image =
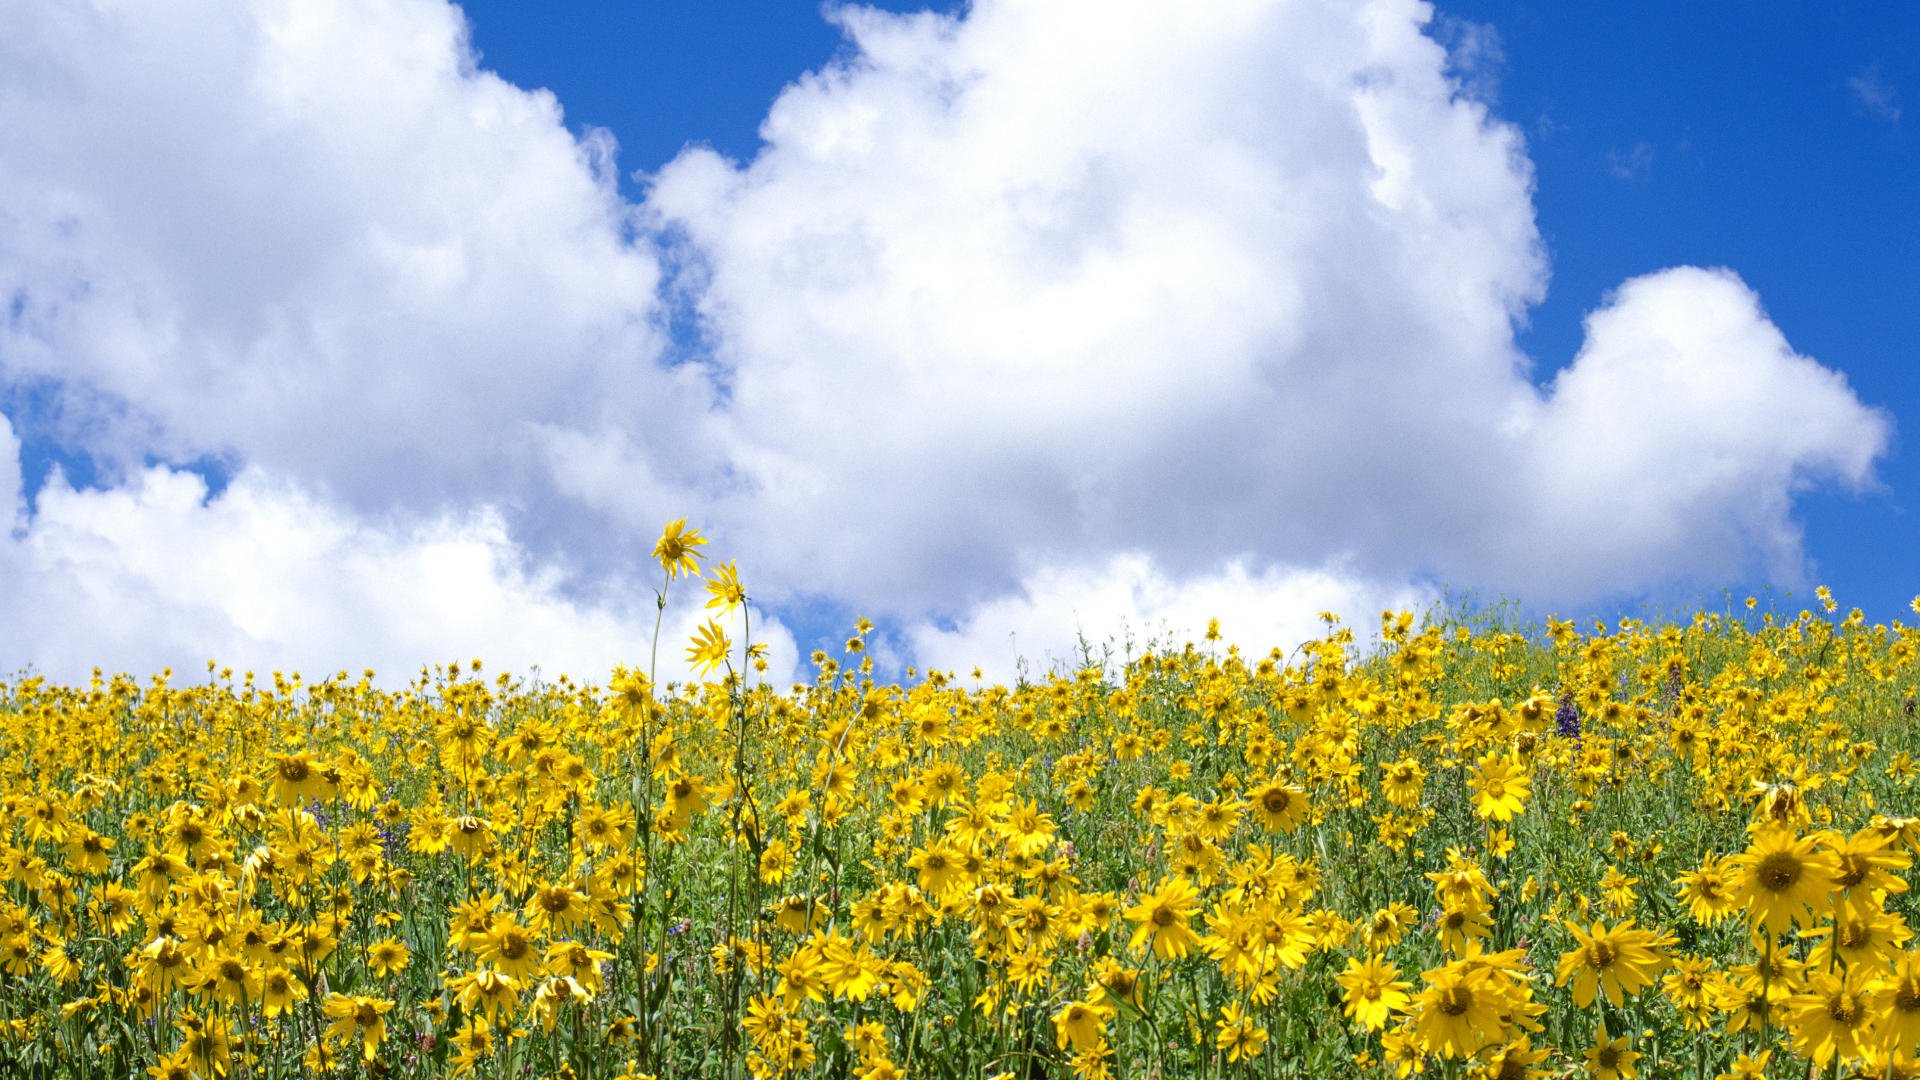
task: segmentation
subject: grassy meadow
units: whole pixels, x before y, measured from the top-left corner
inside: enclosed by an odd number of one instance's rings
[[[209,671],[204,679],[105,677],[74,687],[25,676],[0,685],[0,1075],[11,1077],[240,1077],[907,1078],[1920,1077],[1920,953],[1911,942],[1920,823],[1915,629],[1840,614],[1823,591],[1815,610],[1774,616],[1736,607],[1669,625],[1507,626],[1492,615],[1386,613],[1285,654],[1248,655],[1209,639],[1001,687],[937,672],[877,684],[859,631],[802,686],[775,689],[748,678],[758,654],[711,623],[689,644],[659,642],[709,673],[700,685],[655,685],[638,663],[598,684],[520,681],[466,662],[434,668],[400,691],[345,674],[321,681]],[[699,533],[674,522],[660,540],[661,598],[703,588],[716,612],[748,603],[734,568],[701,561]]]

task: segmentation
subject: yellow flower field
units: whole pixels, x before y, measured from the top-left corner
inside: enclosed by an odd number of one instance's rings
[[[1914,948],[1918,631],[1840,615],[1823,590],[1820,610],[1778,617],[1736,608],[1674,625],[1508,627],[1492,614],[1430,618],[1389,612],[1361,636],[1329,619],[1327,636],[1286,655],[1247,656],[1213,641],[1119,657],[1006,688],[938,672],[880,685],[859,633],[804,686],[774,689],[751,678],[760,655],[710,622],[683,651],[709,682],[656,686],[654,654],[594,685],[488,676],[477,661],[439,667],[397,692],[351,676],[104,677],[74,688],[27,676],[0,686],[0,1068],[6,1077],[861,1077],[1695,1077],[1920,1077],[1920,949]],[[660,539],[661,602],[702,575],[704,537],[675,521]],[[736,568],[706,574],[710,608],[751,606]]]

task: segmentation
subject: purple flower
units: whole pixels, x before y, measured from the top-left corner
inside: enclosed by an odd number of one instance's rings
[[[1575,704],[1571,693],[1563,692],[1559,699],[1559,704],[1555,714],[1556,733],[1562,737],[1579,742],[1581,738],[1580,714]]]

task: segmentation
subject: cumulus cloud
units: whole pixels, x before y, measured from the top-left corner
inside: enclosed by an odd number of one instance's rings
[[[551,93],[520,89],[475,66],[460,10],[439,0],[234,3],[194,0],[181,4],[11,4],[0,18],[0,206],[0,293],[11,300],[0,338],[8,378],[53,381],[89,450],[111,469],[137,467],[147,457],[229,456],[302,477],[360,508],[447,507],[502,494],[501,474],[520,474],[522,498],[534,488],[554,432],[615,422],[650,442],[654,460],[697,473],[699,461],[665,453],[706,404],[700,380],[655,364],[662,338],[654,319],[658,266],[648,245],[631,243],[630,211],[617,194],[610,135],[572,136]]]
[[[652,595],[569,596],[556,572],[529,563],[498,514],[485,506],[460,516],[411,525],[359,519],[255,468],[244,470],[216,497],[196,474],[154,466],[112,490],[76,490],[57,477],[43,490],[32,524],[0,544],[0,600],[13,615],[0,630],[0,657],[62,679],[81,679],[102,663],[137,672],[168,668],[190,675],[208,660],[323,676],[372,667],[390,683],[410,678],[424,664],[483,659],[494,668],[600,682],[616,663],[647,670],[655,605]],[[705,614],[691,593],[670,608],[663,634],[660,679],[687,678],[684,644]],[[754,635],[771,646],[769,674],[783,683],[793,674],[797,649],[784,626],[763,620]],[[0,495],[19,479],[18,465],[0,471]],[[18,442],[0,419],[0,450]],[[742,632],[736,617],[728,628],[736,641]]]
[[[59,396],[42,437],[108,462],[101,491],[51,484],[15,524],[0,588],[59,617],[4,648],[54,664],[245,652],[310,667],[416,664],[483,648],[552,670],[625,656],[648,612],[622,600],[662,519],[690,515],[739,558],[755,596],[793,613],[820,596],[901,625],[911,661],[958,668],[1004,663],[1008,632],[1029,657],[1070,656],[1077,633],[1125,624],[1191,634],[1211,615],[1257,652],[1316,633],[1322,607],[1365,616],[1428,597],[1435,581],[1560,605],[1763,568],[1790,577],[1804,561],[1792,497],[1817,482],[1866,487],[1892,428],[1831,370],[1796,352],[1733,273],[1677,268],[1630,281],[1590,321],[1583,351],[1549,386],[1537,386],[1514,331],[1548,286],[1524,138],[1490,112],[1498,40],[1462,23],[1438,31],[1415,0],[1230,0],[1202,5],[979,0],[955,16],[830,7],[851,47],[772,101],[751,161],[694,148],[653,169],[640,206],[621,200],[611,136],[571,133],[553,96],[512,86],[476,64],[459,10],[440,0],[192,1],[174,6],[26,4],[0,16],[0,378]],[[166,465],[206,454],[239,472],[219,496]]]
[[[1682,579],[1729,580],[1757,563],[1776,580],[1794,582],[1802,569],[1801,533],[1790,512],[1791,495],[1821,480],[1863,488],[1892,434],[1890,417],[1862,407],[1842,375],[1794,352],[1744,282],[1725,269],[1677,268],[1632,279],[1586,321],[1586,340],[1574,363],[1557,377],[1525,432],[1524,518],[1503,533],[1513,541],[1501,560],[1515,589],[1577,597],[1629,593]]]
[[[800,81],[772,106],[760,156],[742,168],[696,149],[658,174],[648,207],[701,251],[706,285],[699,302],[733,389],[726,419],[750,489],[726,507],[735,527],[761,537],[784,571],[869,605],[959,607],[1014,585],[1021,561],[1144,547],[1183,575],[1243,553],[1394,559],[1422,534],[1456,534],[1484,511],[1451,480],[1497,467],[1499,427],[1528,394],[1510,323],[1545,287],[1519,135],[1451,91],[1442,48],[1421,33],[1414,7],[1227,3],[1193,10],[1144,5],[1122,20],[1095,4],[980,4],[963,20],[839,10],[859,56]]]
[[[1443,581],[1559,604],[1737,573],[1755,559],[1784,574],[1801,561],[1791,493],[1817,477],[1861,485],[1889,430],[1833,373],[1791,352],[1749,292],[1729,275],[1680,270],[1630,283],[1592,323],[1584,352],[1551,388],[1533,386],[1513,328],[1547,285],[1522,138],[1462,87],[1415,4],[1222,4],[1201,11],[1144,6],[1111,20],[1102,5],[981,3],[965,19],[839,11],[858,54],[791,87],[768,113],[760,156],[739,165],[695,149],[657,175],[648,209],[689,235],[704,258],[700,306],[734,389],[728,415],[751,489],[729,505],[736,528],[782,539],[773,558],[865,603],[938,610],[969,627],[1054,613],[1046,650],[1070,648],[1077,627],[1066,585],[1114,596],[1096,568],[1116,551],[1146,550],[1174,587],[1205,590],[1227,566],[1343,566],[1360,580]]]
[[[909,627],[906,636],[914,656],[927,668],[964,674],[977,667],[997,679],[1007,679],[1025,661],[1031,672],[1076,669],[1087,661],[1121,660],[1152,647],[1173,647],[1201,639],[1213,619],[1225,639],[1282,652],[1331,630],[1321,613],[1339,616],[1366,638],[1369,620],[1383,611],[1426,612],[1440,597],[1431,587],[1364,580],[1340,566],[1316,569],[1270,567],[1255,573],[1236,560],[1214,573],[1176,581],[1158,570],[1149,554],[1119,553],[1099,564],[1041,569],[1027,578],[1018,592],[973,607],[960,622],[945,626],[924,620]]]

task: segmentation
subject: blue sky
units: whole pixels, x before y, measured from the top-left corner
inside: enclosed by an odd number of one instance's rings
[[[223,663],[400,672],[459,654],[588,674],[643,653],[654,604],[646,552],[661,521],[687,515],[740,563],[783,673],[860,613],[875,616],[883,661],[993,670],[1070,654],[1077,637],[1187,635],[1219,615],[1229,636],[1258,651],[1314,633],[1326,607],[1365,627],[1380,608],[1431,604],[1445,589],[1519,598],[1532,613],[1616,614],[1825,583],[1877,621],[1913,616],[1916,470],[1902,438],[1920,406],[1908,354],[1920,334],[1920,184],[1910,107],[1920,81],[1920,11],[1908,4],[1652,5],[1629,9],[1493,0],[1224,4],[1197,12],[1081,1],[821,8],[806,2],[201,4],[167,21],[130,6],[76,16],[50,0],[0,15],[0,201],[0,384],[2,501],[18,500],[0,563],[0,601],[33,614],[0,635],[0,665],[63,673]],[[683,637],[703,615],[680,602],[668,632]]]

